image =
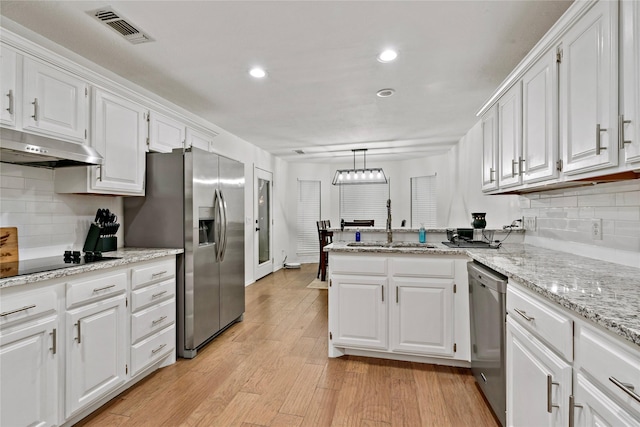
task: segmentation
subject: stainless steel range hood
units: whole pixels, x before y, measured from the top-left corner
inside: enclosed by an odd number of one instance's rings
[[[84,145],[31,134],[5,128],[0,128],[0,162],[18,164],[28,166],[51,168],[99,165],[103,164],[103,158],[94,148]]]

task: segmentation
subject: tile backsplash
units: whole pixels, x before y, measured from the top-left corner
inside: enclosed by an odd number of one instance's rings
[[[21,258],[29,258],[59,254],[61,250],[81,250],[85,240],[90,224],[94,219],[97,208],[107,208],[122,219],[123,206],[122,197],[66,194],[58,194],[54,192],[54,170],[0,163],[0,227],[18,227],[18,240]],[[119,246],[122,245],[122,229],[118,233]]]
[[[582,187],[527,194],[520,196],[520,204],[523,216],[537,218],[536,231],[527,231],[527,236],[550,239],[560,242],[571,242],[603,249],[640,253],[640,180],[599,184]],[[601,240],[593,237],[594,221],[597,227],[601,221]]]

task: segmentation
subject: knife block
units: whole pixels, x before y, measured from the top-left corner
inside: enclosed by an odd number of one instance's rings
[[[108,237],[100,237],[98,240],[95,251],[104,252],[115,251],[117,248],[117,236],[110,236]]]

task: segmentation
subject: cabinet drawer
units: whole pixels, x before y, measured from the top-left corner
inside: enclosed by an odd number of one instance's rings
[[[332,274],[354,274],[377,275],[387,275],[387,266],[388,262],[387,258],[381,257],[353,256],[330,256],[330,268]]]
[[[640,400],[640,351],[632,351],[626,348],[619,343],[590,327],[580,325],[577,332],[576,353],[576,365],[583,371],[595,379],[616,397],[625,402],[640,415],[640,401],[635,399],[632,395],[623,390],[624,384],[631,385],[634,390],[630,390]]]
[[[507,311],[510,317],[517,321],[554,349],[564,356],[567,361],[573,361],[573,322],[569,317],[542,301],[510,284],[507,287]]]
[[[102,299],[125,292],[127,287],[127,276],[125,270],[117,273],[103,276],[94,279],[72,282],[67,283],[67,308],[86,303]]]
[[[132,268],[132,289],[135,289],[148,283],[159,280],[164,280],[175,276],[175,257],[171,260],[153,264],[151,265]]]
[[[392,275],[400,277],[422,277],[445,278],[453,278],[455,274],[455,260],[440,259],[423,259],[392,259]]]
[[[157,305],[137,313],[132,314],[131,319],[131,341],[134,343],[140,339],[169,325],[175,322],[175,300],[173,298]]]
[[[149,286],[132,291],[132,310],[133,312],[164,300],[175,295],[175,279],[171,279]]]
[[[56,294],[53,290],[29,294],[26,292],[19,295],[11,296],[2,295],[0,299],[0,326],[2,327],[17,323],[25,322],[35,318],[56,312]]]
[[[156,334],[132,346],[131,357],[131,375],[134,376],[143,369],[148,366],[164,357],[175,349],[175,326],[168,327]]]

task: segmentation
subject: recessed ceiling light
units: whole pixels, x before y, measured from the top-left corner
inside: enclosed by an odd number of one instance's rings
[[[266,76],[266,71],[263,69],[259,67],[253,67],[249,72],[249,74],[253,77],[258,78],[262,78]]]
[[[397,52],[389,49],[384,51],[378,55],[377,59],[379,62],[386,63],[390,62],[396,59],[397,57]]]
[[[389,97],[395,94],[395,90],[390,88],[386,89],[383,89],[379,90],[376,94],[377,96],[382,98],[387,97]]]

